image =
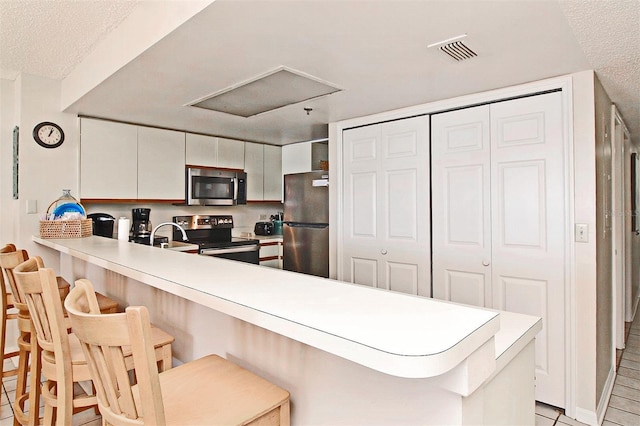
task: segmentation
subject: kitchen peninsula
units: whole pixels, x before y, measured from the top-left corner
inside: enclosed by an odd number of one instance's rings
[[[475,308],[222,259],[200,256],[94,236],[84,238],[57,240],[33,238],[38,245],[60,252],[60,273],[71,282],[79,278],[89,278],[98,290],[119,301],[121,306],[144,305],[149,308],[152,321],[175,336],[174,353],[177,364],[214,352],[291,391],[292,424],[306,425],[315,424],[534,424],[534,358],[533,339],[542,326],[539,318]]]

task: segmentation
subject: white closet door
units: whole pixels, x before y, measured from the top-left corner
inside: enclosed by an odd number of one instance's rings
[[[565,404],[565,374],[564,361],[565,335],[564,318],[565,296],[565,216],[564,152],[561,92],[491,104],[492,216],[492,258],[493,308],[538,316],[543,318],[543,329],[536,337],[536,399],[562,408]]]
[[[344,199],[343,280],[395,291],[430,296],[430,275],[429,190],[428,117],[419,117],[344,131]]]
[[[433,239],[432,244],[433,258],[433,294],[435,298],[483,307],[492,305],[491,278],[490,142],[489,105],[432,115],[432,189]]]

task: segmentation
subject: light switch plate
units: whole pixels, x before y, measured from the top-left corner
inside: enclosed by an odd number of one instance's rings
[[[26,203],[26,213],[29,214],[36,214],[37,212],[37,200],[27,200]]]
[[[588,242],[588,225],[586,224],[575,224],[575,241],[578,242]]]

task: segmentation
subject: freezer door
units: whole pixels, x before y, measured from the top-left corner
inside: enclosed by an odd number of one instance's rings
[[[284,202],[284,221],[307,223],[329,223],[329,213],[328,190],[328,172],[308,172],[310,173],[290,174],[284,176],[285,193]]]
[[[283,252],[283,269],[322,277],[329,277],[329,225],[309,226],[300,226],[296,224],[286,223],[283,226],[283,235],[284,239]]]

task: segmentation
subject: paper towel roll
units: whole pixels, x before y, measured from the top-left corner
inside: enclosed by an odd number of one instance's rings
[[[129,237],[130,226],[130,222],[129,218],[125,217],[120,217],[118,223],[118,229],[117,233],[118,237],[118,240],[128,241]]]

